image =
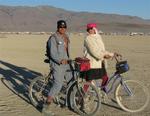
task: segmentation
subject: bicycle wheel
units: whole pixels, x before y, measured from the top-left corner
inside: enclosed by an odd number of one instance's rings
[[[75,111],[81,115],[91,116],[92,115],[96,114],[96,113],[99,109],[101,104],[99,95],[97,89],[90,83],[86,83],[84,84],[77,89],[77,87],[74,87],[73,94],[73,107]],[[88,88],[86,91],[84,88],[84,86],[87,86]]]
[[[29,97],[32,104],[36,107],[41,107],[44,103],[46,100],[50,87],[51,83],[50,85],[50,82],[46,82],[45,79],[45,77],[39,76],[41,77],[38,77],[32,80],[29,88]]]
[[[133,80],[127,80],[123,82],[125,84],[119,84],[117,88],[116,87],[115,95],[117,102],[122,109],[128,112],[138,112],[144,110],[144,108],[148,105],[149,101],[149,92],[147,88],[141,83],[137,81]]]

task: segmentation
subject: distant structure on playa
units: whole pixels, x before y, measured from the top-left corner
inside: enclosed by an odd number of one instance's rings
[[[50,35],[54,33],[55,32],[0,32],[0,38],[6,38],[6,35],[9,34],[24,35]],[[110,36],[125,35],[133,36],[140,35],[141,36],[145,35],[150,36],[150,31],[149,33],[137,32],[124,33],[118,32],[107,32],[99,31],[99,34],[102,35],[110,35]],[[79,32],[73,32],[73,34],[81,36],[85,34],[86,33],[80,33],[82,32],[78,33]]]

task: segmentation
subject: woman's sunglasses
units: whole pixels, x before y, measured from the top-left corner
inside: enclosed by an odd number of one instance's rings
[[[91,27],[92,28],[87,28],[87,31],[94,29]]]

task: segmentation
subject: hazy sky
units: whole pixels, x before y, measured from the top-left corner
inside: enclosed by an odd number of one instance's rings
[[[120,14],[125,15],[138,16],[146,19],[150,19],[150,0],[0,0],[0,5],[4,5],[19,6],[31,6],[44,5],[48,5],[60,8],[67,9],[65,10],[80,11],[96,12],[112,14]]]

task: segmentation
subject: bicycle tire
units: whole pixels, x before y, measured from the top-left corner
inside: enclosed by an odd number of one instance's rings
[[[42,107],[42,106],[44,103],[47,97],[48,93],[49,90],[47,89],[51,87],[45,87],[48,86],[47,82],[45,81],[45,77],[41,76],[40,76],[36,78],[31,81],[29,88],[29,97],[32,104],[36,107]],[[46,92],[47,90],[47,94]]]
[[[121,108],[125,111],[130,112],[139,112],[145,109],[149,102],[149,93],[148,88],[145,87],[141,82],[133,80],[126,80],[125,82],[124,80],[124,84],[130,89],[133,94],[129,96],[127,93],[127,89],[125,89],[125,87],[121,84],[118,85],[115,92],[115,97],[117,101],[117,102]]]
[[[90,83],[86,83],[86,85],[90,86],[89,87],[87,91],[86,92],[83,92],[83,86],[80,86],[77,90],[77,87],[74,88],[73,93],[72,102],[73,100],[73,107],[75,111],[76,112],[80,115],[85,116],[90,116],[95,115],[100,108],[101,104],[100,97],[98,92],[95,86]],[[82,91],[82,95],[81,94],[79,91]],[[81,90],[78,90],[79,89]],[[84,93],[84,96],[83,94]]]

